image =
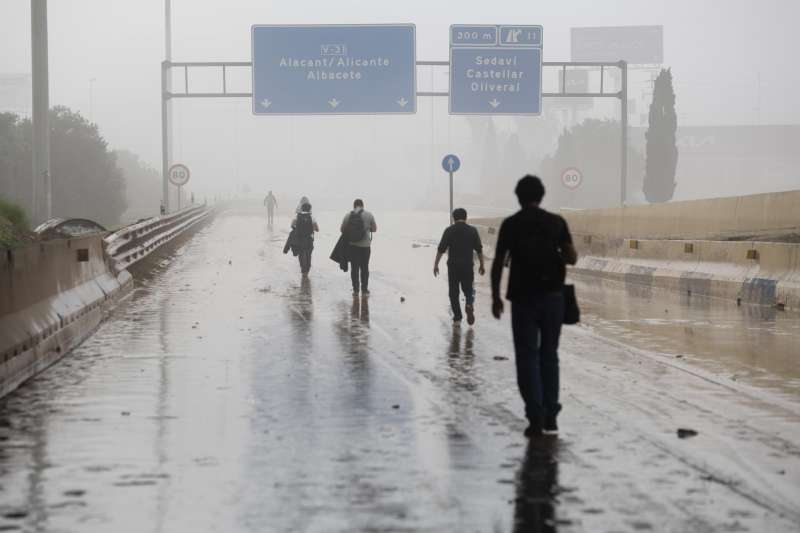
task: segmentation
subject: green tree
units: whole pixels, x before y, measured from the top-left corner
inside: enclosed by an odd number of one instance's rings
[[[555,153],[545,158],[542,164],[542,176],[547,189],[545,200],[546,205],[556,208],[563,207],[586,208],[615,207],[619,205],[620,169],[620,126],[618,121],[591,119],[587,120],[561,133]],[[635,149],[628,147],[628,173],[629,179],[628,192],[639,177],[640,181],[644,168],[643,156]],[[560,179],[564,171],[570,168],[578,169],[583,177],[581,185],[574,190],[565,188]]]
[[[50,112],[51,140],[51,171],[53,178],[52,202],[54,216],[88,218],[106,225],[116,225],[126,208],[125,183],[121,170],[117,167],[115,154],[110,151],[106,142],[99,133],[97,126],[90,123],[79,114],[65,107],[54,107]],[[30,119],[21,119],[16,115],[0,112],[0,195],[23,207],[30,213],[33,205],[33,193],[31,184],[32,130]]]
[[[650,202],[666,202],[672,199],[676,185],[675,177],[678,158],[678,151],[676,143],[677,118],[675,108],[675,97],[672,78],[671,69],[662,69],[655,82],[653,98],[649,113],[649,127],[646,133],[646,165],[643,189],[646,199]]]
[[[26,207],[29,213],[32,205],[31,168],[31,147],[30,140],[24,137],[19,117],[10,113],[0,113],[0,196],[3,196],[13,203]]]
[[[117,167],[121,170],[126,186],[127,210],[123,216],[124,222],[133,221],[151,216],[158,215],[161,201],[162,185],[160,172],[146,164],[133,152],[126,150],[114,150]]]
[[[498,185],[501,181],[501,159],[499,151],[497,132],[492,118],[486,122],[484,138],[483,158],[481,167],[480,182],[480,192],[483,199],[489,203],[495,203],[503,196]]]

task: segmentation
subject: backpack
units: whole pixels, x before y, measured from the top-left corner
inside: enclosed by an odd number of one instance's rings
[[[297,219],[295,227],[295,236],[298,238],[307,238],[312,236],[313,232],[313,223],[312,218],[310,213],[300,213],[297,215]]]
[[[365,239],[367,235],[364,220],[362,216],[362,212],[354,212],[356,211],[350,213],[346,227],[345,235],[349,243],[352,243],[361,241]]]

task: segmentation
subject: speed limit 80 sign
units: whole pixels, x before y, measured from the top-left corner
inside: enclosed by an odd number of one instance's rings
[[[174,164],[169,168],[168,175],[169,182],[178,187],[185,185],[189,181],[190,177],[190,172],[187,166],[182,164]]]
[[[582,174],[579,169],[573,168],[568,168],[562,173],[561,178],[562,184],[569,189],[577,189],[581,184],[583,179]]]

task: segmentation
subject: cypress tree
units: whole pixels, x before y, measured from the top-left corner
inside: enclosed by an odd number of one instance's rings
[[[672,79],[671,69],[662,69],[655,82],[653,98],[649,113],[649,127],[646,133],[646,165],[643,189],[646,199],[651,203],[666,202],[672,199],[676,185],[675,179],[678,156],[676,141],[677,119],[675,108],[675,96]]]

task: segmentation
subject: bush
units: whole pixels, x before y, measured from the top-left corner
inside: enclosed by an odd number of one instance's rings
[[[29,224],[26,212],[19,206],[8,201],[0,196],[0,217],[5,219],[13,225],[17,229],[27,231],[29,228]]]

